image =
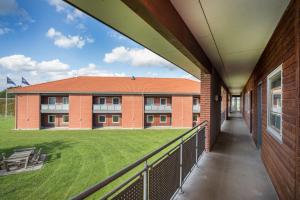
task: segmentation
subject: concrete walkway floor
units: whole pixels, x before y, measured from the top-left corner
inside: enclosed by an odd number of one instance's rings
[[[196,167],[189,176],[183,186],[183,193],[178,193],[174,199],[179,200],[271,200],[278,199],[274,188],[271,182],[260,158],[260,154],[250,136],[250,134],[242,118],[236,115],[232,116],[231,120],[225,121],[222,127],[222,133],[220,134],[212,152],[204,154],[198,164],[199,168]]]

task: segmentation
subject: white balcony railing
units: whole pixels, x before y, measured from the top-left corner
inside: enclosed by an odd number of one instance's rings
[[[116,113],[121,112],[121,106],[120,104],[114,105],[113,104],[111,105],[103,104],[105,105],[95,104],[93,106],[93,112],[96,113],[103,113],[107,112]]]
[[[41,113],[65,113],[69,112],[69,104],[42,104],[41,107]]]
[[[200,105],[199,104],[197,105],[193,105],[193,112],[195,113],[199,113],[200,111]]]
[[[145,113],[168,113],[172,112],[172,107],[169,105],[145,105]]]

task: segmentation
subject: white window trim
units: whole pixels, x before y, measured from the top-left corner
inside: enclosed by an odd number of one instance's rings
[[[56,118],[56,116],[54,115],[48,115],[48,124],[55,124]],[[54,122],[50,122],[50,116],[53,116],[54,118]]]
[[[62,122],[65,124],[70,122],[65,122],[64,120],[64,116],[68,116],[69,118],[69,115],[62,115]]]
[[[167,115],[160,115],[160,123],[164,123],[163,124],[167,123]],[[166,121],[161,121],[161,117],[162,117],[165,116],[166,117]]]
[[[67,103],[65,105],[69,104],[68,97],[62,97],[62,104],[64,104],[64,99],[67,99]]]
[[[146,119],[147,123],[152,123],[150,124],[154,123],[154,116],[155,115],[147,115],[147,121]],[[149,117],[152,116],[153,121],[152,119],[152,121],[149,121]]]
[[[55,105],[56,103],[56,97],[48,97],[48,105]],[[50,98],[54,98],[55,99],[55,103],[54,104],[50,104]]]
[[[115,105],[120,105],[120,98],[118,97],[113,97],[112,100],[112,104]],[[118,104],[114,104],[114,99],[118,99],[119,103]]]
[[[151,106],[154,105],[154,98],[152,97],[146,97],[146,105],[147,105]],[[152,102],[152,104],[148,104],[148,99],[152,99],[153,104]]]
[[[269,124],[271,108],[270,109],[271,103],[271,98],[270,100],[271,95],[270,84],[270,80],[273,76],[279,72],[281,73],[281,90],[282,88],[282,78],[283,80],[282,73],[282,63],[281,65],[271,72],[267,77],[267,131],[270,135],[274,137],[274,139],[281,143],[282,143],[282,111],[281,114],[281,119],[280,126],[281,128],[280,132],[279,132],[270,126]],[[281,91],[281,107],[282,105],[283,94]]]
[[[98,118],[98,123],[106,123],[106,115],[99,115]],[[105,120],[103,121],[105,122],[101,122],[100,119],[101,116],[103,116]]]
[[[162,106],[167,106],[168,102],[167,103],[167,98],[161,98],[160,99],[160,105]],[[165,105],[161,105],[163,104],[161,103],[163,99],[165,99],[166,103]]]
[[[112,115],[112,123],[117,124],[115,123],[120,123],[120,115]],[[116,122],[113,121],[114,116],[115,117],[118,117],[118,121]]]
[[[101,105],[105,105],[106,103],[106,97],[99,97],[98,100],[98,104]],[[104,104],[100,104],[100,99],[104,99]]]

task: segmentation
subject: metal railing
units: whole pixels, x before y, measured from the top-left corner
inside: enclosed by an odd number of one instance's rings
[[[41,113],[67,113],[69,110],[69,104],[41,104]]]
[[[145,105],[145,113],[156,113],[154,112],[167,113],[172,112],[172,108],[171,105]]]
[[[94,104],[93,107],[93,112],[96,113],[114,112],[120,112],[121,110],[121,104],[110,104],[112,105],[104,104],[105,105],[98,104]]]
[[[193,112],[196,113],[200,113],[200,104],[196,105],[193,105]]]
[[[72,200],[79,200],[84,199],[96,193],[96,192],[104,190],[106,186],[110,186],[115,181],[126,175],[132,174],[133,170],[139,171],[133,175],[128,179],[104,195],[99,199],[110,199],[117,200],[128,199],[132,200],[165,199],[171,199],[178,191],[182,191],[182,186],[184,182],[194,166],[196,165],[199,160],[201,155],[205,148],[205,129],[208,121],[204,121],[156,150],[140,159],[97,184],[87,189],[78,195],[72,198]],[[136,170],[143,164],[145,164],[141,170]]]

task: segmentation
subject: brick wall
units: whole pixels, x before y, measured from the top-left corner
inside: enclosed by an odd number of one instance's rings
[[[74,128],[91,129],[92,127],[92,95],[88,95],[72,94],[69,97],[69,128]]]
[[[144,122],[145,126],[145,127],[158,126],[171,126],[171,114],[160,114],[154,113],[156,114],[145,114]],[[147,117],[148,115],[152,115],[154,118],[154,119],[153,123],[148,123],[147,121]],[[167,119],[166,123],[161,123],[160,121],[160,117],[161,115],[165,115],[167,118]]]
[[[300,109],[299,102],[300,97],[299,90],[299,36],[300,32],[299,15],[299,1],[291,1],[290,5],[283,16],[258,62],[242,94],[243,98],[243,115],[249,127],[253,127],[252,135],[255,142],[257,137],[256,129],[257,127],[257,84],[262,81],[262,141],[261,154],[263,162],[279,196],[280,199],[300,199],[300,191],[299,187],[300,177],[300,164],[299,137],[300,133],[299,120],[299,113]],[[270,135],[267,131],[267,75],[271,72],[283,63],[282,92],[282,128],[283,140],[281,144]],[[253,117],[252,123],[250,124],[249,100],[249,92],[252,91],[253,97],[252,105]]]
[[[16,129],[39,129],[40,127],[40,95],[36,94],[19,94],[17,95],[16,96]]]
[[[122,126],[125,128],[144,128],[144,96],[140,95],[123,95],[122,98]]]
[[[69,115],[67,114],[41,114],[41,127],[47,128],[54,127],[68,127],[69,125],[69,123],[64,123],[63,120],[63,115]],[[55,115],[55,121],[54,125],[53,123],[48,123],[48,116],[51,115]]]
[[[193,124],[192,121],[192,116],[193,112],[192,111],[192,106],[193,96],[172,96],[172,126],[175,127],[187,127],[191,128]]]
[[[99,99],[100,97],[104,97],[106,102],[104,103],[108,104],[112,104],[113,98],[119,98],[120,102],[120,104],[122,104],[122,100],[121,96],[94,96],[93,99],[93,104],[97,104],[99,103]]]
[[[171,98],[172,97],[164,96],[145,96],[145,100],[144,104],[146,105],[146,99],[149,98],[154,98],[154,105],[160,105],[160,99],[162,98],[166,98],[167,100],[167,105],[172,105]]]
[[[54,96],[48,95],[46,96],[41,96],[41,104],[48,104],[48,98],[51,97],[56,97],[56,103],[60,104],[64,102],[62,102],[63,97],[69,97],[67,96],[58,96],[52,95]]]
[[[121,127],[122,125],[122,115],[120,113],[116,114],[108,113],[100,114],[98,113],[93,115],[93,125],[95,128],[100,127]],[[106,118],[106,119],[105,123],[100,123],[98,119],[98,118],[100,115],[104,115]],[[118,115],[119,117],[119,122],[117,123],[113,123],[112,118],[113,115]]]

